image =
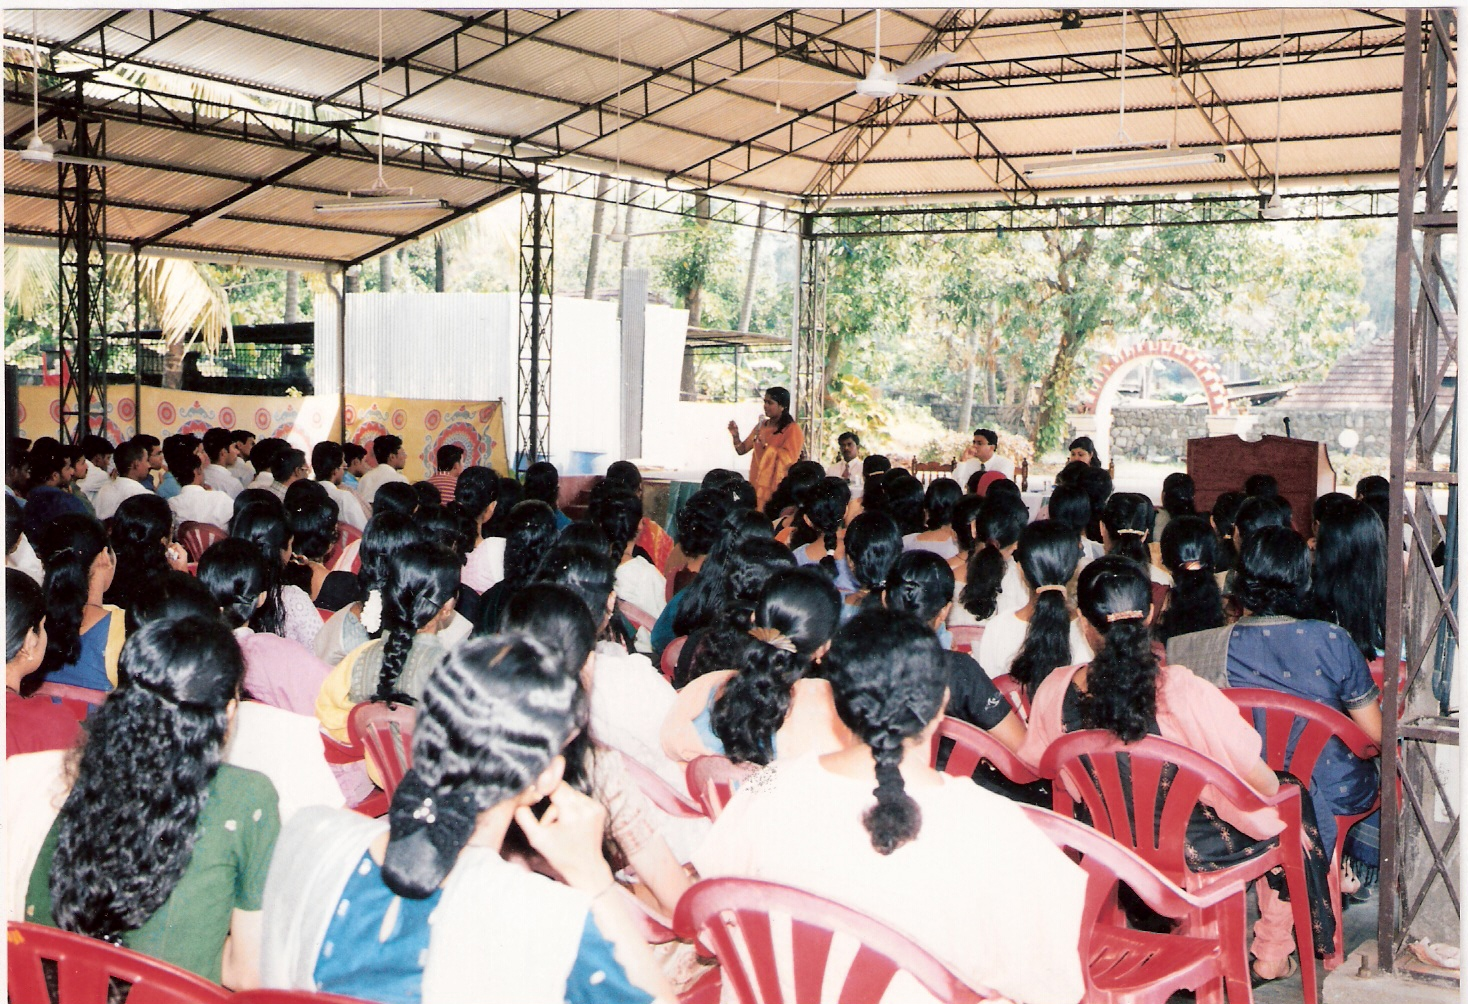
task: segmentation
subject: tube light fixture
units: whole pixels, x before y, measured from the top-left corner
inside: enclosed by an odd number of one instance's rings
[[[1227,150],[1221,146],[1195,149],[1178,149],[1172,148],[1111,152],[1092,155],[1081,155],[1030,161],[1024,166],[1023,175],[1032,178],[1061,177],[1160,168],[1218,164],[1224,162]]]
[[[450,207],[444,199],[433,197],[397,197],[363,196],[321,201],[315,204],[316,211],[320,213],[409,211],[444,210]]]

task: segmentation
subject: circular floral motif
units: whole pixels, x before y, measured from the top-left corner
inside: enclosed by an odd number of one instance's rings
[[[218,416],[219,422],[222,427],[231,428],[235,425],[236,419],[236,415],[232,408],[225,406],[220,409]]]
[[[157,412],[158,419],[163,426],[171,426],[176,419],[177,415],[176,410],[172,403],[167,401],[163,401],[158,405]]]
[[[54,422],[59,422],[61,417],[61,407],[59,399],[54,399],[50,402],[49,411],[50,419]]]
[[[479,416],[480,423],[488,423],[493,418],[494,412],[494,406],[490,405],[480,409]]]
[[[261,407],[255,412],[254,419],[255,424],[259,429],[263,430],[269,427],[271,417],[268,409]]]
[[[181,425],[177,430],[177,434],[182,435],[187,435],[191,434],[201,436],[209,430],[210,426],[207,421],[200,419],[195,419]]]
[[[352,441],[358,445],[365,445],[379,436],[387,434],[388,430],[381,422],[369,421],[359,426],[352,436]]]
[[[403,409],[397,409],[392,413],[391,420],[392,424],[395,429],[401,430],[405,427],[406,421],[406,415]]]
[[[429,431],[433,431],[439,426],[441,419],[441,412],[437,409],[432,409],[425,415],[424,422],[425,428]]]
[[[357,415],[354,407],[348,404],[345,409],[345,423],[349,426],[355,423],[357,418]]]
[[[465,451],[464,462],[466,467],[477,466],[490,457],[491,445],[472,424],[461,422],[457,422],[446,426],[433,443],[431,455],[436,456],[438,449],[448,445],[457,445]]]
[[[132,398],[121,398],[116,405],[116,413],[119,419],[125,422],[132,421],[135,415],[135,406]]]

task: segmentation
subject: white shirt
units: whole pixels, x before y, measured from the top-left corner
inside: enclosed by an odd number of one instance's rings
[[[6,567],[17,569],[26,573],[39,585],[44,583],[44,567],[23,532],[19,537],[15,549],[6,557]]]
[[[656,772],[678,792],[686,791],[684,767],[667,757],[661,746],[660,734],[663,723],[674,705],[678,694],[644,654],[629,654],[618,645],[600,643],[596,649],[589,692],[590,729],[594,739]]]
[[[122,476],[117,476],[100,488],[94,501],[94,506],[97,520],[106,520],[113,516],[122,502],[137,495],[149,493],[149,489],[137,480]]]
[[[250,489],[258,489],[267,490],[274,485],[274,479],[272,474],[268,471],[261,471],[256,474],[247,486]]]
[[[232,501],[245,488],[230,469],[211,463],[204,468],[204,483],[211,488],[227,494]]]
[[[79,488],[89,501],[95,505],[96,494],[111,480],[111,476],[107,470],[94,464],[90,464],[87,473],[79,483]]]
[[[505,537],[491,536],[483,538],[469,555],[461,574],[462,584],[482,594],[504,578],[504,556],[506,541]]]
[[[863,481],[862,477],[863,461],[859,458],[849,462],[843,461],[830,465],[825,469],[828,476],[841,478],[847,481],[850,486],[853,498],[861,497],[863,488]]]
[[[360,501],[354,494],[339,487],[328,481],[317,482],[325,489],[327,494],[337,505],[339,520],[361,531],[366,528],[366,516]]]
[[[997,613],[987,623],[976,654],[977,660],[991,678],[1009,674],[1013,662],[1024,643],[1029,624],[1012,612]],[[1071,656],[1068,665],[1087,663],[1093,658],[1093,654],[1082,633],[1078,620],[1071,618],[1069,635]]]
[[[233,501],[224,491],[210,491],[199,485],[185,485],[179,494],[169,499],[168,503],[179,523],[189,521],[205,523],[224,529],[228,528],[233,512]]]
[[[408,483],[408,479],[399,471],[389,464],[383,463],[373,468],[360,478],[357,490],[359,497],[365,502],[370,505],[375,497],[376,493],[382,485],[392,481]]]
[[[247,460],[241,457],[227,470],[240,481],[242,486],[248,486],[255,477],[256,473],[254,466]]]
[[[971,458],[958,464],[951,476],[959,483],[960,487],[966,490],[968,481],[975,472],[979,472],[981,467],[986,472],[997,472],[1012,480],[1014,479],[1014,462],[1010,459],[996,453],[987,461],[981,461],[976,458]]]
[[[655,618],[659,616],[666,605],[666,579],[655,567],[643,558],[637,557],[620,565],[615,574],[615,588],[618,597],[639,608]],[[638,652],[651,653],[650,634],[645,628],[638,628],[635,643]]]

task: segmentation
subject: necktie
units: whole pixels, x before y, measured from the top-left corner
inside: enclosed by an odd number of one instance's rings
[[[986,463],[982,462],[979,469],[979,473],[986,473]]]

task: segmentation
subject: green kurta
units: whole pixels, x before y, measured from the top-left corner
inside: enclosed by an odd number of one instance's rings
[[[125,946],[216,981],[220,981],[222,954],[233,910],[260,911],[264,886],[280,824],[276,790],[265,775],[223,763],[209,787],[209,796],[198,820],[198,834],[188,867],[170,896],[142,927],[125,935]],[[58,821],[48,833],[32,873],[26,897],[26,920],[54,927],[49,879],[58,838]]]

